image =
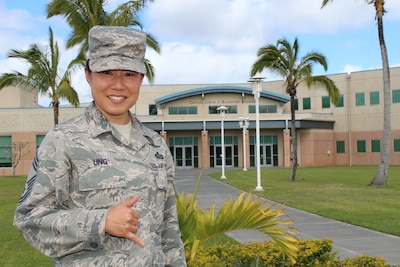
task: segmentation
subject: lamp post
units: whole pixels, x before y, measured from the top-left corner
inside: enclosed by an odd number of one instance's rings
[[[256,155],[257,177],[257,185],[254,191],[264,191],[263,187],[261,185],[261,177],[260,156],[260,133],[259,112],[259,104],[260,92],[262,91],[262,87],[261,83],[263,79],[266,79],[263,77],[253,77],[249,79],[249,82],[252,82],[253,86],[253,90],[252,92],[254,96],[255,100],[256,116]]]
[[[219,110],[221,117],[221,142],[222,150],[221,148],[222,162],[222,174],[220,178],[220,179],[224,179],[228,178],[225,175],[225,151],[224,132],[224,118],[225,112],[229,109],[225,106],[219,106],[217,109],[218,112]]]
[[[246,154],[246,132],[249,125],[249,119],[247,118],[240,117],[239,120],[239,124],[240,126],[243,130],[243,165],[243,171],[247,171]]]

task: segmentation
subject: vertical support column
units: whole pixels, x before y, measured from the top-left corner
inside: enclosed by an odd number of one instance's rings
[[[201,133],[201,167],[202,169],[206,169],[210,168],[210,164],[209,160],[210,158],[209,145],[209,140],[208,131],[203,130]]]
[[[246,129],[245,134],[246,146],[245,144],[246,156],[246,164],[245,168],[248,169],[250,166],[250,145],[249,130]]]
[[[167,132],[166,131],[162,131],[161,130],[160,135],[163,139],[166,144],[168,144],[167,139]]]
[[[290,167],[292,166],[291,161],[291,149],[290,134],[290,130],[286,129],[284,129],[283,132],[283,167]]]

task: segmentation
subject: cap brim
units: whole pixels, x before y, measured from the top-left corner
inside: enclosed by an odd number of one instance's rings
[[[146,74],[146,71],[145,64],[140,60],[132,58],[117,56],[110,56],[106,57],[94,60],[92,59],[89,60],[89,67],[92,72],[100,72],[108,70],[125,70],[134,71],[139,73]]]

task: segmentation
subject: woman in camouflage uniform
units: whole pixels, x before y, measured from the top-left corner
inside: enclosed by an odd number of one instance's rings
[[[54,266],[186,266],[183,243],[180,236],[173,185],[174,163],[167,146],[159,135],[141,124],[129,111],[138,99],[140,88],[146,71],[144,63],[146,37],[143,32],[124,27],[96,26],[89,31],[89,59],[85,72],[86,78],[91,88],[94,101],[82,115],[58,125],[48,132],[39,149],[28,177],[24,192],[17,206],[14,221],[15,226],[29,243],[44,254],[54,259]]]

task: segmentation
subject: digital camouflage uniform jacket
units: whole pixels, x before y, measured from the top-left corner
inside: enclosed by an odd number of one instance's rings
[[[174,169],[173,160],[167,146],[158,134],[143,126],[139,121],[132,117],[131,141],[126,139],[116,131],[92,103],[83,114],[57,126],[46,135],[39,149],[28,177],[24,192],[17,206],[14,219],[14,225],[29,243],[44,254],[53,258],[54,266],[186,266],[183,243],[180,236],[173,185]],[[105,234],[105,220],[109,208],[133,197],[139,195],[139,201],[133,206],[140,214],[137,236],[144,241],[145,247],[138,246],[131,240]]]

